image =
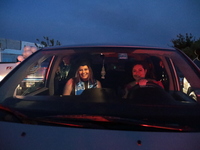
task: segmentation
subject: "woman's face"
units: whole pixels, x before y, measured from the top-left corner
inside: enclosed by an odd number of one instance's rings
[[[89,76],[89,72],[90,74],[89,69],[87,65],[83,65],[85,66],[80,66],[78,72],[81,79],[85,81],[88,80]]]
[[[147,70],[143,68],[143,66],[139,64],[138,64],[134,66],[132,70],[132,74],[134,79],[137,81],[138,81],[143,78],[145,78]]]

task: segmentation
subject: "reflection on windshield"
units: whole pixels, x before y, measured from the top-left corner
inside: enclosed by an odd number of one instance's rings
[[[47,59],[42,62],[37,62],[36,65],[33,66],[28,73],[26,77],[26,79],[25,77],[17,87],[16,90],[16,95],[26,95],[33,92],[38,90],[42,88],[43,86],[44,88],[45,78],[50,61],[50,59]]]

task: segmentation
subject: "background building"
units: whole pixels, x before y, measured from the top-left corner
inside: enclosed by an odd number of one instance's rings
[[[0,38],[0,62],[17,62],[17,57],[23,53],[23,48],[26,46],[34,46],[35,48],[35,43],[28,42],[24,41],[11,40],[11,39]]]

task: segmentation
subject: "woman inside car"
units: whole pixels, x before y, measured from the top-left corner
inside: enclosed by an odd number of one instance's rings
[[[154,80],[155,79],[149,79],[146,77],[148,69],[147,71],[147,67],[148,68],[146,64],[142,62],[137,62],[133,65],[132,70],[132,75],[135,80],[129,83],[125,86],[125,93],[123,97],[123,98],[127,98],[127,96],[129,92],[134,86],[138,85],[142,87],[142,86],[146,86],[148,83],[149,82],[154,83],[163,88],[165,87],[163,86],[162,82]]]
[[[63,95],[80,95],[85,89],[96,88],[101,88],[101,83],[97,80],[93,78],[93,72],[90,66],[87,62],[82,62],[80,66],[78,68],[76,72],[75,77],[68,80],[65,86],[64,90]]]

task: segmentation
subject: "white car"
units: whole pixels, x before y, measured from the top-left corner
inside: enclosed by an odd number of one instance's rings
[[[200,71],[194,63],[184,54],[181,51],[171,48],[142,47],[138,46],[71,46],[65,47],[50,47],[39,50],[26,59],[10,72],[0,83],[0,149],[5,150],[61,150],[65,149],[76,150],[148,150],[200,150],[200,104]],[[101,82],[101,88],[93,88],[84,90],[81,95],[63,95],[64,86],[69,79],[75,76],[78,62],[83,59],[88,61],[92,68],[95,79]],[[127,98],[123,98],[125,85],[134,80],[132,76],[132,64],[136,61],[140,61],[145,62],[148,66],[148,78],[161,82],[164,88],[150,82],[142,86],[138,85],[132,88],[129,93]],[[183,79],[190,85],[190,92],[185,85]]]
[[[14,63],[0,62],[0,81],[13,69],[20,63],[16,63],[12,62]]]

